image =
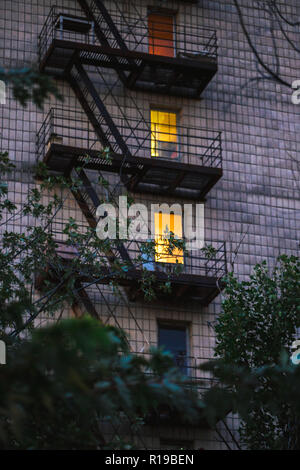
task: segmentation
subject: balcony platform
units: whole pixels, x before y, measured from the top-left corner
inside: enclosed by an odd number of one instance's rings
[[[124,85],[130,89],[191,98],[198,98],[217,72],[218,68],[216,60],[204,54],[183,54],[173,58],[134,51],[117,49],[103,46],[56,39],[53,40],[40,63],[40,70],[53,76],[67,78],[68,70],[76,58],[82,65],[91,65],[98,67],[113,68],[118,71],[124,72]]]
[[[208,306],[212,300],[220,294],[220,291],[217,284],[218,282],[218,278],[209,275],[203,276],[196,274],[188,274],[184,273],[180,274],[168,274],[163,272],[155,271],[155,280],[153,287],[157,299],[162,301],[166,300],[170,303],[176,303],[184,301],[197,301],[202,306]],[[120,278],[118,281],[119,284],[129,287],[128,296],[130,301],[142,300],[145,294],[142,292],[140,282],[142,278],[142,271],[138,271],[134,273],[127,273],[127,279]],[[170,286],[170,291],[166,292],[162,291],[161,285],[167,282]],[[221,281],[221,289],[225,286]]]
[[[125,288],[129,301],[143,301],[145,296],[142,287],[142,282],[148,275],[152,277],[151,286],[155,293],[157,300],[174,303],[190,301],[197,301],[199,305],[206,306],[216,297],[225,286],[222,279],[226,274],[226,249],[224,243],[214,244],[215,253],[212,257],[208,257],[199,250],[191,252],[190,256],[185,257],[181,272],[177,272],[178,265],[174,264],[151,261],[147,260],[141,269],[140,257],[142,252],[141,245],[145,242],[125,241],[114,246],[113,242],[106,263],[93,274],[92,269],[89,269],[88,274],[84,264],[80,265],[80,261],[76,259],[76,280],[83,285],[95,283],[101,285],[110,284],[112,281]],[[60,265],[62,270],[69,267],[76,255],[76,249],[58,240],[56,252],[60,260]],[[170,289],[164,290],[160,287],[166,283],[169,284]],[[52,278],[51,269],[46,276]],[[98,255],[103,257],[103,253]],[[60,238],[64,237],[61,233]]]
[[[111,154],[109,160],[99,156],[99,152],[91,150],[51,143],[43,160],[45,162],[49,170],[58,173],[68,175],[73,167],[84,166],[86,169],[118,173],[122,170],[122,181],[128,190],[132,192],[158,194],[169,196],[175,196],[196,199],[199,201],[204,200],[206,195],[222,176],[222,169],[218,168],[212,168],[154,158],[147,158],[131,156],[126,157],[125,162],[121,155]]]
[[[166,300],[169,304],[190,301],[197,301],[201,306],[208,306],[212,300],[220,294],[220,289],[224,289],[224,283],[219,281],[219,287],[217,286],[218,278],[207,276],[180,274],[171,276],[164,273],[155,272],[155,281],[152,285],[157,300],[162,301]],[[120,286],[125,287],[129,301],[144,301],[144,294],[141,288],[142,273],[141,269],[134,272],[127,271],[124,277],[124,272],[119,276],[108,268],[103,267],[101,273],[97,272],[94,277],[78,273],[76,280],[84,285],[85,283],[89,284],[93,283],[101,285],[109,284],[113,281]],[[51,271],[44,275],[39,275],[39,288],[42,284],[41,279],[48,279],[52,278]],[[167,281],[170,286],[170,291],[166,292],[162,292],[161,285]],[[65,266],[69,264],[71,260],[64,260]]]
[[[147,18],[122,18],[118,15],[106,12],[106,18],[109,24],[104,28],[97,23],[97,17],[91,13],[88,6],[86,4],[86,13],[90,15],[90,20],[83,16],[79,17],[73,14],[71,9],[66,12],[61,12],[55,6],[51,9],[49,15],[39,36],[39,52],[40,70],[51,75],[66,77],[75,60],[79,60],[80,64],[114,69],[125,86],[131,89],[192,98],[198,98],[217,72],[217,41],[215,31],[190,24],[176,24],[176,39],[172,45],[172,50],[156,53],[150,50],[153,38],[148,39]],[[121,34],[125,27],[126,33]]]
[[[143,119],[137,120],[131,119],[121,122],[119,117],[114,118],[120,133],[127,146],[129,154],[125,156],[118,148],[115,152],[113,142],[109,151],[109,158],[103,157],[103,146],[85,114],[77,110],[59,109],[53,108],[49,112],[37,135],[37,151],[39,161],[44,161],[51,172],[68,175],[73,168],[82,166],[86,169],[116,173],[120,173],[122,182],[130,192],[147,193],[193,199],[204,200],[207,194],[222,176],[222,154],[220,134],[215,132],[201,129],[186,128],[178,126],[178,143],[175,147],[176,158],[151,157],[151,150],[153,143],[153,133],[151,129],[151,123]],[[174,147],[171,152],[164,150],[166,156],[174,154]]]
[[[165,403],[150,411],[145,418],[145,423],[151,426],[189,426],[201,429],[214,429],[215,425],[232,411],[231,407],[226,406],[221,414],[214,416],[214,422],[209,422],[203,408],[198,408],[198,415],[197,420],[190,422],[181,414],[167,403]],[[220,388],[221,384],[218,379],[208,377],[203,375],[203,371],[198,367],[203,363],[203,359],[185,356],[184,358],[180,358],[181,364],[184,360],[185,366],[185,370],[182,369],[175,356],[173,365],[178,366],[179,370],[186,378],[187,384],[185,385],[186,393],[196,393],[200,399],[204,399],[204,394],[213,388]]]

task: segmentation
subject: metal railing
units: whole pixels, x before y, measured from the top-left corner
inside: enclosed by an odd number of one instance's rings
[[[67,41],[73,41],[88,44],[95,44],[94,23],[85,19],[84,14],[74,9],[69,9],[66,11],[56,5],[52,6],[44,24],[38,37],[38,50],[40,63],[47,52],[54,39],[59,39]],[[71,27],[73,18],[74,21],[73,25],[81,23],[83,28],[77,28],[77,31],[72,31]]]
[[[147,158],[157,158],[208,167],[221,168],[222,162],[221,133],[199,128],[187,127],[176,125],[176,132],[172,126],[169,133],[165,125],[162,132],[158,125],[144,119],[124,118],[120,116],[111,116],[130,151],[132,156]],[[103,147],[91,124],[84,113],[74,109],[60,108],[51,108],[37,134],[37,155],[39,160],[43,159],[52,143],[59,143],[66,146],[75,147],[82,150],[85,155],[89,150],[102,151]],[[103,129],[107,130],[104,122]]]
[[[222,279],[227,273],[226,248],[225,242],[205,242],[204,248],[194,249],[189,252],[184,252],[178,247],[172,246],[172,254],[157,253],[157,249],[154,241],[149,238],[147,241],[129,240],[112,240],[111,247],[116,259],[126,264],[126,272],[130,273],[134,272],[138,273],[147,272],[151,274],[166,274],[169,280],[174,280],[178,279],[183,275],[202,276],[204,277]],[[70,260],[79,255],[78,247],[69,239],[67,234],[63,232],[63,226],[62,222],[54,222],[49,229],[53,237],[57,244],[57,254],[63,259]],[[91,251],[95,259],[103,259],[104,254],[97,249],[91,247]],[[127,254],[127,260],[123,259],[117,247],[121,242]],[[81,233],[86,233],[86,228],[81,225],[78,229]],[[168,241],[166,241],[166,253],[168,250]],[[106,267],[110,266],[107,262]],[[80,261],[84,262],[84,258]]]
[[[200,248],[187,251],[178,247],[179,243],[175,247],[175,244],[170,245],[169,241],[165,240],[162,246],[161,241],[153,247],[152,253],[149,256],[149,245],[152,249],[153,240],[145,241],[131,240],[124,243],[133,266],[137,266],[141,269],[150,273],[162,274],[166,274],[170,280],[175,279],[183,275],[201,276],[206,277],[223,278],[226,273],[226,249],[225,242],[212,242],[205,243],[202,249]],[[182,238],[177,240],[183,245],[188,241]]]
[[[184,351],[177,353],[173,353],[169,351],[169,352],[173,359],[174,365],[187,378],[187,382],[203,391],[209,389],[210,387],[219,383],[217,379],[213,378],[211,373],[204,371],[200,369],[201,364],[208,361],[210,359],[205,359],[198,357],[188,355],[186,351]],[[132,351],[133,354],[144,357],[148,360],[151,356],[151,352],[143,351],[145,352]],[[153,344],[152,347],[157,349],[158,345],[157,344]],[[164,347],[165,351],[169,349]]]
[[[195,17],[183,23],[174,20],[173,28],[170,33],[170,26],[163,18],[150,25],[148,19],[147,10],[135,11],[130,14],[125,14],[118,10],[109,11],[110,17],[122,38],[126,50],[159,55],[170,57],[197,60],[204,57],[215,60],[217,56],[217,40],[216,31],[204,27],[199,24],[195,25]],[[39,57],[41,61],[54,39],[58,39],[86,44],[101,45],[95,34],[95,23],[86,19],[82,11],[69,8],[66,10],[54,5],[50,11],[48,16],[39,35]],[[90,2],[90,7],[96,17],[98,25],[105,36],[107,46],[116,49],[120,48],[112,31],[107,22],[98,12],[94,2]]]

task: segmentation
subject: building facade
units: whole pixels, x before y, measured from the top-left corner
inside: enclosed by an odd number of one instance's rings
[[[154,204],[189,205],[193,207],[199,209],[200,245],[186,257],[180,248],[165,260],[158,239],[166,225],[181,239],[188,227],[183,225],[185,212],[174,212],[168,219],[163,209],[154,209],[152,220],[156,239],[156,257],[145,259],[144,268],[161,280],[170,282],[172,290],[149,301],[142,297],[138,284],[140,272],[136,272],[125,284],[121,280],[118,294],[107,284],[98,284],[84,290],[86,296],[80,299],[81,307],[107,323],[122,327],[128,333],[132,350],[145,355],[151,346],[163,346],[172,352],[180,368],[196,380],[202,378],[209,388],[211,382],[209,376],[203,377],[195,367],[214,355],[214,326],[222,301],[222,278],[228,269],[234,269],[241,279],[249,275],[254,264],[265,259],[272,265],[279,253],[294,254],[298,251],[299,193],[297,166],[299,108],[292,103],[290,90],[263,77],[244,34],[233,2],[222,0],[174,1],[144,0],[102,1],[0,0],[1,48],[3,67],[8,68],[38,63],[41,70],[53,76],[64,99],[63,103],[52,98],[41,111],[32,105],[22,108],[9,94],[1,107],[1,150],[7,150],[17,166],[10,182],[10,191],[16,204],[22,204],[30,186],[36,185],[32,170],[37,161],[44,161],[53,173],[69,175],[80,173],[84,183],[78,193],[66,194],[64,206],[53,223],[53,229],[63,246],[62,224],[72,216],[81,227],[97,227],[96,209],[102,200],[127,194],[150,210]],[[226,423],[220,423],[216,432],[203,423],[198,427],[190,427],[175,421],[164,421],[163,413],[146,426],[142,436],[135,436],[137,446],[149,449],[201,448],[212,449],[235,448],[236,417],[229,415]],[[259,1],[250,7],[245,0],[241,5],[245,23],[263,60],[270,66],[280,67],[280,72],[290,84],[299,77],[299,54],[292,49]],[[133,263],[143,243],[125,242],[117,247],[117,256]],[[296,17],[300,12],[296,0],[279,2],[285,16]],[[109,180],[110,190],[98,184],[99,177]],[[110,156],[107,160],[101,152],[108,147]],[[178,263],[182,269],[178,276],[173,272]],[[71,308],[67,315],[79,314],[77,308]],[[211,252],[200,250],[203,246],[212,248]]]

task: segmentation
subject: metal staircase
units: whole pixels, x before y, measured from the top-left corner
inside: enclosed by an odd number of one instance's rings
[[[213,42],[212,53],[208,50],[197,59],[185,55],[172,58],[153,55],[139,50],[139,41],[134,45],[128,38],[130,34],[121,35],[120,26],[101,0],[78,0],[78,4],[84,13],[86,18],[70,13],[63,13],[53,7],[41,33],[39,44],[41,69],[67,80],[74,92],[95,134],[94,142],[100,143],[103,149],[108,149],[113,162],[104,161],[88,142],[85,149],[51,141],[51,135],[57,135],[54,128],[47,137],[46,126],[41,133],[38,146],[49,167],[81,180],[81,186],[71,190],[90,228],[96,229],[97,223],[96,211],[101,201],[85,169],[84,150],[91,156],[91,162],[86,165],[86,169],[119,173],[120,181],[131,191],[180,196],[203,200],[206,194],[222,175],[221,162],[221,141],[218,133],[211,138],[201,134],[198,146],[192,149],[187,137],[181,138],[181,148],[186,138],[186,156],[193,155],[197,163],[169,161],[150,157],[152,133],[151,123],[146,121],[137,106],[134,112],[141,117],[134,123],[127,119],[120,103],[114,97],[114,105],[117,109],[117,119],[112,117],[93,80],[95,73],[108,93],[112,93],[111,85],[104,80],[102,68],[109,67],[117,74],[117,81],[128,87],[143,89],[142,80],[147,88],[154,75],[153,91],[171,94],[176,89],[176,93],[185,96],[184,88],[194,81],[192,70],[202,75],[207,66],[215,74],[214,47],[214,36],[208,40]],[[199,255],[186,271],[179,283],[173,278],[174,289],[179,293],[185,292],[191,297],[194,288],[204,305],[217,295],[218,289],[214,288],[216,276],[223,271],[222,256],[223,248],[218,249],[213,271],[206,269],[210,262]],[[106,254],[111,266],[117,258],[127,265],[131,286],[124,287],[135,297],[134,290],[138,290],[140,272],[135,269],[134,260],[138,249],[117,240]],[[162,265],[154,270],[162,282],[168,280]],[[203,89],[203,76],[193,87],[193,93]],[[166,74],[166,83],[158,83],[158,75],[163,81]],[[193,142],[200,136],[195,135],[190,136]],[[61,127],[61,140],[63,140],[63,124]],[[83,302],[88,306],[87,294]],[[126,23],[131,33],[131,25]],[[192,129],[187,129],[188,137]],[[186,73],[189,79],[185,83]],[[125,123],[120,126],[120,119]]]
[[[120,133],[99,95],[83,66],[78,62],[76,62],[69,75],[69,81],[80,103],[104,147],[108,147],[113,153],[120,153],[125,156],[130,156],[130,152]]]
[[[73,170],[77,175],[81,182],[81,187],[78,189],[73,189],[72,192],[78,204],[90,227],[94,229],[96,228],[98,220],[97,221],[96,213],[98,206],[102,203],[85,171],[82,169],[79,171]],[[116,241],[111,250],[107,252],[110,263],[113,263],[116,258],[116,251],[118,252],[123,262],[125,262],[134,269],[132,261],[123,243]]]
[[[76,133],[76,119],[70,119],[69,129],[61,117],[59,126],[55,126],[55,112],[50,111],[38,135],[38,154],[47,164],[50,169],[81,182],[70,189],[89,227],[95,230],[98,224],[97,209],[103,201],[95,188],[94,178],[106,171],[119,175],[118,179],[129,191],[192,198],[203,201],[207,193],[222,175],[221,139],[219,132],[210,137],[200,130],[188,128],[181,137],[181,150],[187,161],[176,161],[151,158],[152,130],[151,126],[136,105],[135,113],[138,117],[135,122],[129,120],[117,98],[113,98],[117,117],[111,115],[102,93],[98,92],[94,79],[95,75],[108,94],[113,94],[111,83],[107,83],[102,72],[109,68],[118,82],[126,88],[191,98],[198,98],[217,70],[215,33],[208,33],[203,51],[197,54],[180,50],[175,57],[157,57],[140,46],[145,38],[140,35],[141,24],[147,31],[146,19],[142,19],[136,36],[132,24],[123,17],[129,32],[125,34],[102,0],[78,0],[77,2],[85,16],[77,12],[63,13],[53,6],[39,38],[40,69],[45,72],[68,81],[87,118],[88,128],[80,131],[89,137],[79,145]],[[155,277],[153,285],[159,301],[176,302],[192,300],[202,305],[208,305],[218,294],[223,285],[219,281],[226,272],[226,253],[224,244],[218,247],[213,258],[207,258],[201,253],[184,261],[182,275],[174,274],[174,265],[155,263],[155,259],[145,258],[145,266],[139,267],[135,262],[142,252],[140,243],[124,242],[115,239],[103,253],[103,272],[99,273],[100,283],[79,274],[75,282],[74,311],[80,306],[92,316],[106,323],[112,320],[121,328],[116,312],[120,302],[127,308],[129,319],[134,322],[143,340],[142,352],[150,343],[132,310],[131,301],[140,300],[142,292],[141,281],[145,268],[150,276]],[[107,297],[106,284],[111,288],[111,282],[115,283],[120,292],[119,302],[113,305]],[[89,287],[91,283],[107,312],[99,317]],[[108,150],[111,157],[110,163],[101,157],[100,147]],[[160,289],[163,283],[171,284],[172,295]],[[69,141],[64,143],[64,130],[68,129]],[[109,191],[109,202],[113,202],[115,195]],[[118,275],[118,265],[127,269]],[[192,142],[199,140],[199,145],[188,143],[189,136]],[[89,141],[90,127],[93,131],[93,138]],[[93,178],[89,178],[89,170],[93,170]],[[184,33],[184,40],[193,35]],[[85,153],[90,160],[85,163]],[[185,154],[182,150],[187,143]]]

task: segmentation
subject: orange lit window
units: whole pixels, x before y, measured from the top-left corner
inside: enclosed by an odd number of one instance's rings
[[[169,247],[169,240],[163,237],[172,232],[175,238],[182,239],[182,216],[178,214],[158,212],[154,214],[155,218],[154,222],[155,224],[155,262],[174,263],[184,263],[183,254],[183,250],[179,248],[173,248],[172,253],[168,253]]]
[[[173,112],[168,112],[155,110],[151,110],[151,156],[169,159],[178,159],[178,143],[177,120],[177,114]]]
[[[174,16],[170,16],[155,14],[150,14],[148,17],[149,46],[149,53],[151,54],[165,56],[170,57],[174,57]]]

